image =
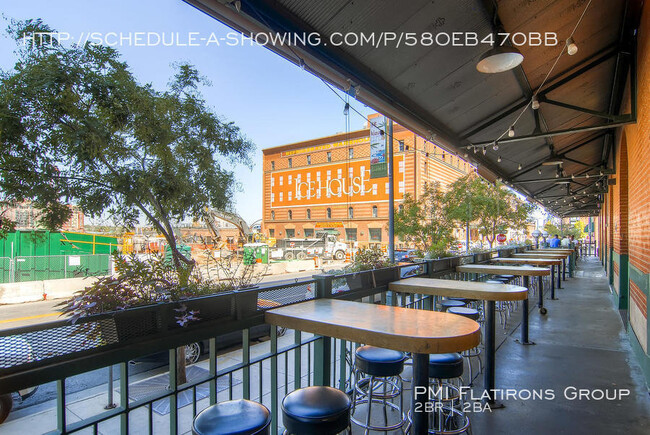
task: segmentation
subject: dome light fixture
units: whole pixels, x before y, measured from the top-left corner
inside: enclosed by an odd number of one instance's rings
[[[574,37],[569,37],[566,41],[567,54],[571,56],[575,55],[578,51],[578,47],[573,38]]]
[[[480,58],[476,66],[478,71],[484,73],[498,73],[510,70],[520,65],[524,58],[520,51],[517,48],[509,46],[496,46],[484,53]]]

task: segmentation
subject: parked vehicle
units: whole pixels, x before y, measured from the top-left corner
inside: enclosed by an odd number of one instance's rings
[[[328,259],[333,258],[337,260],[344,260],[349,246],[346,243],[338,241],[338,236],[325,231],[316,232],[316,237],[312,238],[297,238],[277,239],[275,247],[270,250],[270,258],[290,260],[296,259],[301,260],[314,257],[318,257]]]
[[[416,254],[417,250],[413,249],[408,249],[406,250],[395,250],[394,254],[394,258],[395,262],[409,262],[413,260],[416,256]]]

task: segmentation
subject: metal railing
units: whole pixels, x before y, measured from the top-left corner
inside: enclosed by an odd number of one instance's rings
[[[10,257],[0,257],[0,283],[23,282],[57,279],[106,275],[111,274],[112,264],[111,254],[83,254],[81,255],[24,256]]]
[[[243,314],[237,310],[182,328],[165,320],[172,308],[167,305],[144,307],[83,319],[73,325],[66,320],[0,331],[0,395],[51,382],[56,382],[56,399],[50,433],[75,433],[83,430],[100,431],[109,426],[112,432],[129,433],[160,433],[161,420],[165,426],[164,432],[174,434],[188,431],[193,417],[202,409],[218,401],[240,398],[256,400],[268,406],[272,413],[272,429],[275,434],[279,427],[279,404],[283,396],[294,389],[310,385],[331,385],[346,391],[350,389],[352,343],[297,331],[279,331],[264,324],[264,311],[271,305],[294,303],[314,298],[335,298],[427,309],[432,309],[432,297],[398,294],[386,290],[388,283],[404,277],[419,276],[483,280],[483,276],[460,276],[455,270],[456,265],[482,262],[502,253],[493,252],[427,261],[410,265],[343,275],[316,275],[312,280],[259,288],[257,310]],[[72,415],[69,408],[82,392],[70,393],[68,389],[77,375],[118,365],[120,375],[117,388],[110,381],[108,399],[95,400],[109,402],[107,408],[87,416]],[[194,343],[201,343],[209,353],[207,368],[191,365],[187,367],[187,383],[179,384],[177,349]],[[160,375],[141,380],[130,369],[129,361],[162,351],[169,361],[168,369]],[[229,335],[236,334],[241,342],[237,360],[222,357],[218,350]],[[259,328],[269,327],[267,341],[253,345]],[[219,296],[223,306],[234,306],[231,293]],[[261,300],[275,302],[260,305]]]

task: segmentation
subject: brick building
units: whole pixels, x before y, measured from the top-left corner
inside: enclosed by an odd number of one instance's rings
[[[38,223],[40,212],[31,202],[26,201],[14,206],[5,208],[2,212],[3,216],[15,222],[16,230],[25,230],[42,229]],[[84,232],[84,214],[78,206],[68,205],[72,213],[69,219],[65,222],[61,228],[62,231]]]
[[[610,176],[609,189],[605,196],[596,228],[600,257],[607,271],[616,304],[623,314],[627,311],[630,340],[648,380],[650,381],[649,331],[648,316],[648,298],[650,287],[650,191],[647,187],[650,183],[650,10],[646,7],[643,12],[639,33],[637,77],[638,94],[637,123],[617,129],[615,141],[616,147],[615,156],[616,174]],[[630,83],[628,79],[622,110],[631,111]]]
[[[370,178],[370,129],[364,129],[291,144],[263,149],[263,189],[264,195],[262,231],[271,238],[312,237],[318,229],[337,229],[345,240],[358,243],[360,247],[371,245],[386,245],[388,241],[388,178]],[[407,192],[416,198],[423,192],[425,183],[440,182],[443,187],[475,169],[465,161],[444,151],[434,144],[396,124],[393,128],[394,171],[394,189],[395,207],[397,211]],[[377,115],[371,116],[369,120],[375,119]]]

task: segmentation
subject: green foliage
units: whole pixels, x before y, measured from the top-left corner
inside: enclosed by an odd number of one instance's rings
[[[37,36],[35,43],[22,46],[17,52],[19,59],[13,70],[2,72],[0,82],[0,188],[4,201],[21,201],[29,198],[42,210],[41,223],[50,229],[59,228],[71,215],[66,203],[77,203],[87,215],[97,216],[106,211],[128,228],[137,222],[142,214],[165,237],[172,250],[176,267],[188,262],[177,249],[171,224],[189,217],[200,217],[205,207],[227,210],[236,187],[232,167],[238,163],[250,166],[249,156],[255,147],[233,123],[224,121],[214,114],[198,91],[204,81],[192,65],[179,65],[167,91],[158,91],[148,84],[140,84],[113,48],[90,44],[66,48],[54,41],[41,41]],[[10,29],[17,41],[33,32],[53,30],[38,20],[13,23]]]
[[[345,268],[345,272],[355,272],[388,267],[392,265],[380,248],[376,247],[371,247],[373,248],[360,249],[354,257],[354,262]]]
[[[576,239],[580,239],[586,236],[584,229],[585,225],[581,221],[577,221],[574,225],[563,225],[559,228],[549,221],[545,224],[544,228],[549,234],[549,238],[552,238],[557,233],[562,239],[565,235],[569,237],[573,235]]]
[[[62,313],[70,317],[73,324],[81,317],[96,314],[121,310],[133,307],[165,302],[178,302],[188,298],[209,295],[234,289],[231,283],[215,282],[205,280],[198,271],[185,267],[184,273],[180,273],[171,263],[163,261],[161,257],[153,257],[143,260],[136,255],[124,256],[116,252],[113,256],[116,272],[115,276],[101,277],[66,301],[58,304]],[[195,316],[194,321],[199,318]]]
[[[453,222],[449,219],[448,208],[445,195],[440,188],[439,182],[431,185],[426,185],[423,193],[417,202],[411,195],[406,194],[403,203],[403,210],[395,214],[394,224],[395,228],[395,234],[411,245],[434,256],[439,256],[446,252],[453,239],[452,235],[454,227]]]
[[[493,184],[484,179],[473,174],[469,174],[451,185],[446,200],[450,207],[449,216],[458,222],[467,223],[475,223],[478,228],[480,234],[484,236],[492,247],[497,235],[510,229],[525,229],[534,206],[520,199],[500,183]]]

